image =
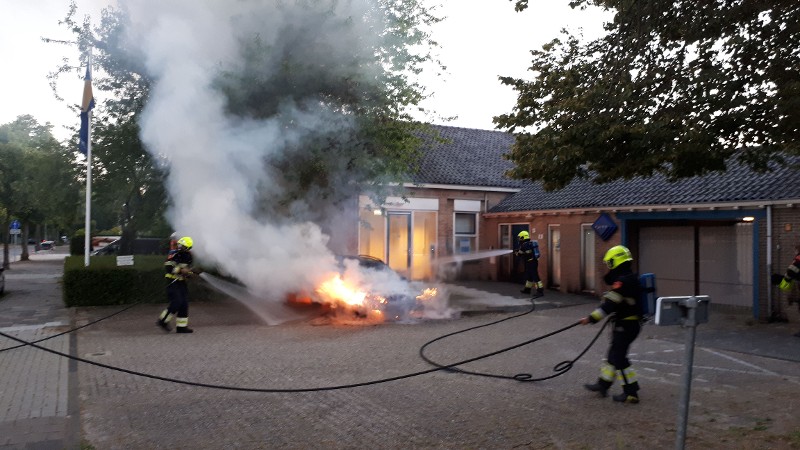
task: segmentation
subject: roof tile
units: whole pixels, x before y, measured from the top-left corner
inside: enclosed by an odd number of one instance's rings
[[[433,143],[431,148],[425,149],[418,173],[411,178],[416,183],[489,187],[520,188],[524,182],[506,177],[505,172],[514,167],[513,163],[502,156],[509,151],[514,139],[512,135],[504,132],[435,125],[433,127],[445,141],[444,143]]]

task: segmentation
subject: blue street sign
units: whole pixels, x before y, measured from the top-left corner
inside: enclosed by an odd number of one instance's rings
[[[21,228],[20,223],[18,220],[13,220],[10,226],[10,229],[19,229]]]

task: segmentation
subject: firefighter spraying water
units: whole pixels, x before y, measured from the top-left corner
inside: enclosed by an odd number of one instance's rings
[[[540,256],[540,252],[538,242],[530,239],[530,234],[526,231],[521,231],[518,235],[519,243],[519,247],[515,254],[523,258],[525,267],[526,280],[525,287],[520,291],[525,294],[532,294],[532,298],[538,298],[544,296],[543,283],[538,273],[538,260]],[[535,292],[532,291],[535,286]]]
[[[176,333],[193,333],[192,329],[188,327],[188,294],[187,279],[202,272],[201,270],[192,267],[193,259],[191,252],[193,241],[191,237],[185,236],[177,241],[175,250],[170,250],[165,263],[165,277],[167,281],[167,296],[170,304],[161,314],[156,324],[167,332],[171,331],[170,322],[172,318],[176,317]]]

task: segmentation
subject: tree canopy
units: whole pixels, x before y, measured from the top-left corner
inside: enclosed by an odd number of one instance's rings
[[[546,189],[562,188],[576,177],[590,178],[599,183],[660,173],[673,180],[723,170],[730,161],[737,160],[763,172],[771,161],[783,162],[782,155],[800,153],[800,3],[793,0],[742,1],[736,0],[677,0],[666,2],[643,0],[573,0],[571,7],[599,6],[615,12],[613,21],[605,25],[607,33],[602,38],[586,41],[566,31],[539,50],[532,50],[531,80],[501,76],[501,82],[519,93],[513,112],[493,118],[497,127],[515,133],[516,140],[508,157],[518,165],[508,174],[516,178],[542,182]],[[517,11],[528,9],[528,0],[515,1]]]
[[[73,2],[62,24],[74,33],[81,57],[81,68],[76,71],[82,76],[90,50],[92,52],[93,78],[92,83],[97,106],[93,109],[92,132],[92,221],[101,229],[120,226],[123,238],[120,251],[126,253],[131,250],[133,239],[140,235],[169,235],[169,229],[163,216],[167,203],[164,182],[165,172],[158,161],[146,150],[140,139],[138,120],[148,97],[152,80],[144,75],[144,66],[139,56],[124,45],[125,15],[114,9],[104,10],[97,27],[91,27],[91,17],[87,16],[80,22],[76,20],[77,8]],[[50,75],[52,81],[64,74],[76,72],[75,66],[66,61]]]
[[[60,144],[51,133],[52,125],[40,125],[31,115],[21,115],[14,121],[0,126],[0,223],[4,224],[1,233],[6,238],[8,218],[18,219],[22,224],[22,259],[28,259],[26,243],[32,226],[50,225],[62,230],[69,230],[74,226],[77,217],[79,198],[79,187],[77,183],[77,169],[69,151]],[[57,230],[52,230],[53,234],[47,237],[58,237]],[[35,233],[37,238],[43,237],[40,231]],[[3,258],[5,264],[8,258]]]
[[[243,118],[277,119],[288,135],[302,133],[302,138],[283,147],[282,151],[266,158],[267,167],[279,182],[279,190],[266,192],[262,204],[269,213],[290,213],[295,200],[323,200],[339,209],[338,202],[350,200],[355,189],[367,187],[379,193],[383,182],[404,180],[416,167],[422,142],[418,132],[427,128],[412,120],[406,109],[419,104],[423,97],[423,88],[411,75],[421,72],[423,63],[434,62],[429,50],[437,44],[422,30],[439,20],[419,1],[374,0],[360,18],[339,11],[335,1],[327,1],[299,2],[290,7],[276,6],[276,14],[294,15],[293,19],[279,23],[273,34],[278,37],[268,41],[260,34],[254,34],[241,42],[244,63],[240,66],[226,67],[220,73],[216,85],[225,95],[229,114]],[[359,36],[354,20],[363,21],[379,36]],[[298,112],[308,118],[308,123],[298,122]],[[287,104],[298,109],[289,114]]]
[[[222,59],[207,62],[214,79],[212,88],[224,99],[227,119],[250,125],[264,119],[275,120],[287,136],[303,136],[288,143],[281,152],[264,151],[263,168],[275,175],[271,182],[280,185],[280,189],[267,191],[262,182],[259,202],[264,215],[296,216],[295,201],[312,198],[333,205],[351,195],[354,187],[401,179],[416,163],[420,143],[415,132],[421,127],[405,111],[421,101],[423,89],[413,78],[423,64],[433,59],[426,46],[435,45],[421,29],[438,20],[418,1],[376,0],[364,3],[372,8],[361,17],[337,14],[340,4],[333,0],[317,0],[248,6],[254,10],[274,8],[261,18],[241,14],[217,19],[221,21],[238,21],[237,31],[261,22],[261,29],[235,36],[239,57],[235,64]],[[95,199],[120,208],[121,224],[140,227],[133,216],[150,217],[164,212],[155,206],[177,201],[165,183],[180,163],[143,139],[143,114],[152,103],[151,92],[165,74],[146,64],[152,59],[140,42],[128,40],[135,25],[126,8],[105,8],[100,24],[93,27],[88,16],[81,23],[75,20],[77,9],[73,4],[63,24],[73,31],[83,55],[93,48],[95,75],[93,82],[98,107],[94,109],[93,164],[96,180]],[[337,128],[335,124],[303,123],[296,118],[323,108],[339,120],[356,126]],[[381,39],[352,32],[368,20],[380,20]],[[66,63],[53,74],[53,79],[76,68]],[[186,135],[185,147],[191,147],[191,136]],[[301,114],[287,114],[290,105]],[[282,22],[275,18],[284,15],[288,18]]]

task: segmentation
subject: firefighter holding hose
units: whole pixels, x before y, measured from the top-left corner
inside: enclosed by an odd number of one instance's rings
[[[192,267],[193,259],[191,252],[193,241],[191,237],[185,236],[177,240],[176,249],[169,252],[165,265],[165,277],[167,281],[167,297],[169,301],[168,307],[161,314],[156,324],[167,332],[171,331],[170,322],[174,315],[176,319],[176,333],[193,333],[192,329],[188,327],[188,294],[187,279],[202,272]]]
[[[523,258],[526,277],[525,287],[519,291],[525,294],[530,294],[535,286],[535,293],[532,294],[532,298],[538,298],[544,296],[543,283],[538,273],[538,260],[540,256],[540,252],[538,242],[531,240],[528,231],[523,230],[518,235],[519,247],[515,254]]]
[[[599,378],[595,384],[586,384],[585,388],[606,397],[615,377],[622,382],[623,393],[612,397],[614,401],[626,403],[639,403],[639,386],[636,373],[628,358],[628,349],[640,332],[641,308],[641,288],[637,274],[632,271],[632,254],[626,246],[618,245],[608,250],[603,259],[610,270],[604,277],[604,282],[612,288],[603,294],[600,306],[587,317],[581,319],[580,324],[596,323],[612,313],[612,341],[608,351],[606,363],[601,366]]]

